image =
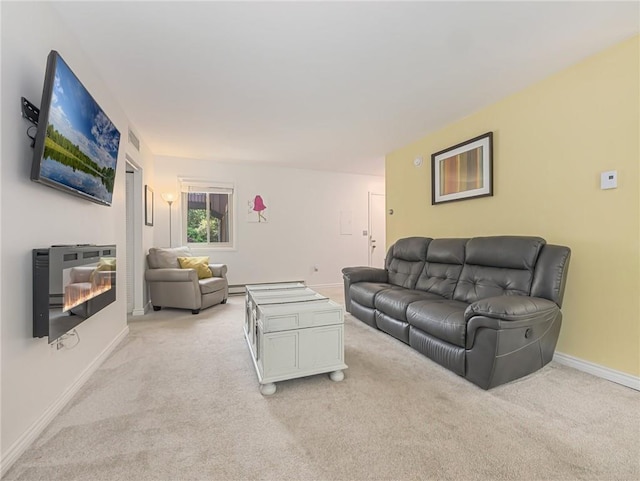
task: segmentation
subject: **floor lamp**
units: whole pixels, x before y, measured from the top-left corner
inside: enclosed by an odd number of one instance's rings
[[[172,205],[175,200],[176,200],[176,195],[173,193],[162,193],[161,195],[162,199],[168,203],[169,207],[169,237],[170,241],[169,246],[172,247]]]

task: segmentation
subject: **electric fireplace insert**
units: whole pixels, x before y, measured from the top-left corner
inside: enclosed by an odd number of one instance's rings
[[[116,300],[116,245],[65,245],[33,250],[33,336],[39,338],[48,336],[49,343],[53,343],[62,336]]]

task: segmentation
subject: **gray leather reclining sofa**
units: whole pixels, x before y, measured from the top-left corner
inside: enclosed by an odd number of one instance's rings
[[[348,267],[343,269],[346,309],[356,318],[406,343],[429,358],[483,388],[488,389],[532,373],[551,361],[560,331],[562,317],[561,309],[570,257],[569,247],[546,244],[545,240],[538,237],[496,236],[492,237],[437,239],[418,237],[400,239],[388,250],[384,269],[365,267]]]

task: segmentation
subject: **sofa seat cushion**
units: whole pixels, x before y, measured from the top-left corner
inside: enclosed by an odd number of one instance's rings
[[[406,316],[409,324],[437,338],[460,347],[465,347],[466,335],[466,323],[464,314],[468,304],[463,302],[452,300],[434,301],[424,300],[411,303],[407,309]]]
[[[408,306],[413,302],[424,300],[444,300],[445,298],[436,294],[408,289],[399,288],[384,290],[376,294],[374,303],[377,310],[398,320],[407,321],[406,313]]]
[[[408,323],[398,320],[381,312],[376,310],[375,313],[375,324],[378,329],[407,344],[409,344],[409,329],[410,327]]]
[[[208,294],[222,290],[227,288],[227,281],[225,278],[215,277],[209,277],[211,278],[201,279],[200,278],[199,283],[201,294]]]
[[[361,305],[370,308],[375,308],[374,299],[379,292],[388,289],[398,289],[398,287],[387,283],[363,282],[359,282],[350,286],[350,294],[351,300],[356,302]]]

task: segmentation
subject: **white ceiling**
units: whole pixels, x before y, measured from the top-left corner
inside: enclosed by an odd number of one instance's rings
[[[63,2],[54,4],[129,117],[135,129],[154,154],[222,161],[258,161],[309,168],[384,175],[384,155],[639,32],[639,2],[371,2]]]

